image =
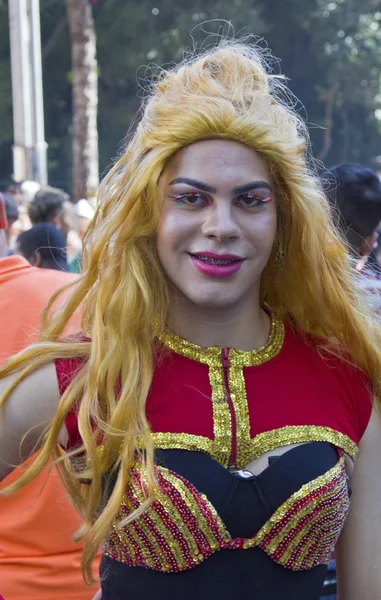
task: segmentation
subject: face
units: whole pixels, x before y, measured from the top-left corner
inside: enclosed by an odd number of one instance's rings
[[[165,168],[159,181],[159,194],[162,207],[162,214],[157,236],[157,249],[160,262],[174,289],[183,301],[201,307],[216,309],[233,306],[258,304],[261,275],[267,263],[275,240],[277,224],[276,202],[268,169],[262,158],[253,150],[238,142],[223,140],[205,140],[187,146],[174,155]]]

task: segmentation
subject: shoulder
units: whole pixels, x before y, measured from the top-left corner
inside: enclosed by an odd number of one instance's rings
[[[28,273],[29,278],[38,281],[50,282],[52,288],[53,287],[58,288],[65,285],[77,280],[79,275],[63,271],[51,269],[32,268]]]
[[[344,431],[348,432],[353,441],[358,444],[364,434],[370,418],[374,396],[372,381],[360,368],[353,364],[348,353],[332,348],[323,339],[301,333],[297,329],[290,327],[287,332],[288,344],[288,366],[294,373],[296,371],[304,389],[309,390],[314,397],[326,410],[335,414]]]
[[[50,363],[35,370],[14,387],[1,409],[0,432],[0,443],[2,462],[0,466],[5,469],[5,474],[13,469],[8,465],[15,465],[27,457],[33,452],[37,442],[49,423],[54,419],[59,403],[60,397],[54,365]],[[16,381],[19,374],[19,372],[0,380],[0,397]]]

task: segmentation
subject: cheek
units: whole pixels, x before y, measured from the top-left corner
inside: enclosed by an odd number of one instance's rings
[[[159,258],[162,262],[165,257],[168,258],[178,247],[181,239],[181,224],[174,214],[169,213],[163,215],[158,228],[156,240],[157,250]]]
[[[264,250],[271,249],[275,241],[277,229],[277,218],[275,211],[262,216],[262,218],[253,220],[250,227],[249,220],[245,224],[247,234],[254,246],[259,246]]]

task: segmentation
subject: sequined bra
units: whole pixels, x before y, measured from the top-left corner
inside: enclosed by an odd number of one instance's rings
[[[298,451],[299,455],[312,445],[315,453],[307,462],[313,476],[307,475],[296,487],[278,495],[283,500],[270,502],[272,480],[266,484],[270,494],[264,494],[259,482],[258,495],[268,505],[266,515],[256,528],[233,535],[215,500],[193,478],[183,475],[181,462],[176,470],[157,461],[156,472],[158,486],[156,500],[137,518],[123,527],[117,524],[144,502],[145,475],[141,464],[137,461],[111,533],[104,546],[104,555],[129,567],[142,567],[161,572],[183,572],[191,569],[219,550],[254,550],[264,552],[276,563],[295,572],[328,563],[350,507],[345,464],[345,453],[355,461],[359,442],[370,417],[371,401],[368,382],[361,371],[336,358],[324,358],[296,331],[273,318],[270,338],[266,347],[250,352],[200,348],[171,334],[163,335],[158,346],[158,357],[146,409],[156,449],[170,456],[180,450],[185,461],[204,457],[208,462],[199,467],[218,489],[216,470],[223,468],[223,478],[235,476],[226,469],[242,469],[252,460],[278,447],[301,442],[306,444],[284,454]],[[70,381],[70,373],[77,371],[75,361],[56,361],[61,394]],[[67,419],[69,447],[78,444],[79,435],[75,416],[72,412]],[[286,490],[295,466],[287,462],[289,471],[279,471],[276,482],[283,481]],[[324,448],[335,448],[334,458],[316,469]]]
[[[217,551],[258,548],[265,552],[274,562],[294,571],[310,569],[315,566],[328,563],[343,526],[349,507],[349,497],[343,453],[337,463],[329,471],[304,485],[276,509],[271,516],[254,535],[248,538],[231,536],[224,522],[206,495],[200,492],[187,479],[168,469],[158,466],[156,470],[158,485],[157,497],[148,510],[126,526],[115,525],[104,547],[104,553],[111,558],[134,567],[143,567],[164,572],[179,572],[193,568]],[[117,521],[124,519],[144,501],[144,478],[141,465],[137,464],[133,470],[131,483],[123,498]]]

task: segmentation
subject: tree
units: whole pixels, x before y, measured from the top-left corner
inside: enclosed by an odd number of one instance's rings
[[[151,71],[150,63],[161,65],[181,58],[188,48],[198,47],[208,36],[202,30],[215,31],[229,26],[218,21],[201,25],[211,19],[224,19],[231,22],[237,35],[248,33],[264,36],[271,50],[280,60],[279,70],[290,79],[290,87],[305,107],[300,109],[309,122],[314,154],[328,164],[353,160],[375,167],[374,157],[381,154],[381,0],[259,0],[165,0],[100,0],[92,7],[89,0],[70,0],[72,10],[86,10],[88,15],[94,15],[99,66],[99,146],[101,173],[108,168],[131,124]],[[44,86],[45,127],[48,149],[49,179],[52,184],[69,190],[71,186],[72,136],[76,134],[71,125],[74,99],[70,96],[76,70],[70,66],[68,15],[63,0],[40,0],[41,12]],[[10,178],[12,133],[7,1],[0,0],[0,139],[0,176],[5,182]],[[75,16],[76,35],[83,36],[83,23]],[[74,165],[80,167],[83,160],[74,157]],[[81,183],[89,179],[83,174],[78,178]],[[80,134],[87,128],[86,122],[81,128]],[[87,195],[83,187],[80,195]],[[93,75],[98,74],[94,65]]]
[[[72,87],[73,103],[72,158],[73,170],[72,193],[73,200],[77,201],[81,198],[94,196],[99,183],[98,148],[97,114],[98,98],[97,84],[98,80],[96,50],[96,37],[91,5],[89,0],[65,0],[68,18],[71,40],[72,66]]]

